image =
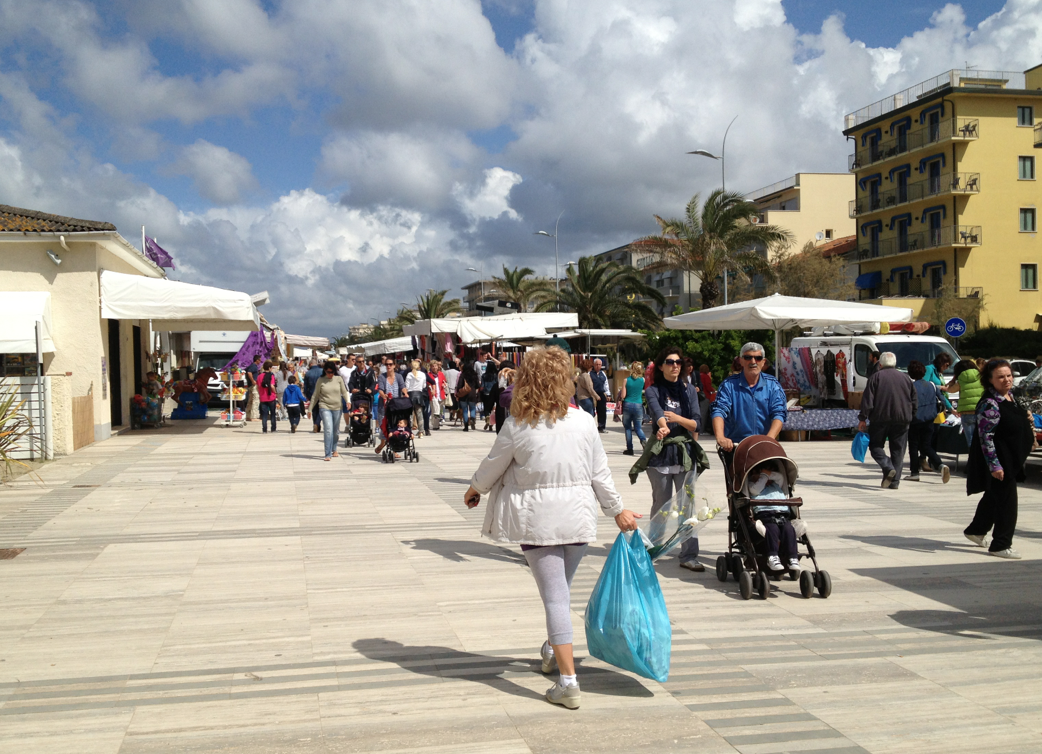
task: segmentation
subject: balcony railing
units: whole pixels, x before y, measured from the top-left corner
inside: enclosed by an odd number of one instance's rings
[[[1034,126],[1034,147],[1038,148],[1042,147],[1042,122]]]
[[[856,261],[861,261],[927,249],[950,247],[972,247],[981,245],[982,235],[980,226],[947,226],[941,228],[880,239],[873,244],[871,239],[860,238],[856,254]]]
[[[979,173],[946,173],[934,178],[930,178],[885,190],[874,196],[864,196],[849,202],[849,217],[854,218],[875,212],[949,193],[968,195],[979,193],[981,186]]]
[[[931,288],[929,279],[919,278],[906,278],[893,281],[884,280],[880,288],[861,291],[860,296],[861,300],[879,298],[909,297],[924,298],[939,298],[942,292],[942,288]],[[951,289],[956,298],[971,299],[979,299],[983,297],[983,287],[959,287]]]
[[[924,127],[911,131],[899,136],[862,147],[848,157],[849,171],[854,172],[874,164],[948,140],[965,141],[979,139],[979,120],[969,118],[951,118],[934,125],[928,124]]]

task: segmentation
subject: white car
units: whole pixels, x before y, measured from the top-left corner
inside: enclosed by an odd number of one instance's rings
[[[1021,382],[1037,368],[1035,362],[1021,359],[1011,359],[1010,362],[1012,368],[1014,379],[1014,386],[1019,386]]]

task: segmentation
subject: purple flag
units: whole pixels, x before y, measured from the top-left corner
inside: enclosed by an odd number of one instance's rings
[[[165,268],[176,269],[171,256],[150,237],[145,236],[145,256],[155,263],[158,267]]]

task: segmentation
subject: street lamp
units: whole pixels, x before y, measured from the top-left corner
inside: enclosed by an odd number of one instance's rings
[[[721,161],[722,179],[722,190],[726,192],[726,141],[729,130],[739,115],[736,115],[729,124],[725,131],[722,143],[721,154],[718,156],[704,149],[699,149],[686,153],[693,155],[706,157]],[[725,266],[724,273],[724,281],[725,285],[724,290],[724,305],[728,305],[728,271]]]
[[[555,289],[558,296],[558,311],[560,311],[559,294],[559,260],[558,237],[559,220],[563,215],[563,210],[559,215],[555,224],[555,234],[550,234],[542,229],[534,234],[553,238],[555,242]]]
[[[473,271],[479,273],[479,281],[481,288],[481,295],[479,300],[484,300],[483,274],[483,264],[481,268],[467,267],[465,271]],[[480,316],[483,316],[483,312],[482,312]]]

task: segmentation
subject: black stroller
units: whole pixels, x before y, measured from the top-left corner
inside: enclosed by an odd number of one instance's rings
[[[748,437],[736,446],[731,457],[723,450],[718,450],[724,471],[728,504],[728,551],[717,558],[716,571],[719,581],[726,581],[729,572],[738,583],[742,599],[750,599],[754,589],[762,600],[770,595],[770,579],[780,579],[783,572],[773,572],[766,566],[767,554],[764,537],[756,530],[752,507],[756,504],[784,505],[789,508],[791,521],[796,534],[797,549],[803,546],[807,552],[798,551],[798,558],[808,558],[813,565],[813,571],[788,572],[791,579],[798,579],[803,598],[810,598],[816,588],[822,599],[831,595],[831,579],[828,572],[818,568],[814,549],[800,516],[801,498],[793,496],[793,490],[798,474],[798,467],[785,453],[780,443],[766,435]],[[776,461],[785,471],[788,499],[756,501],[748,497],[747,478],[753,467],[766,461]]]
[[[371,408],[371,401],[369,395],[353,395],[350,408],[351,413],[349,417],[347,437],[345,441],[345,447],[363,446],[375,446],[375,433],[373,429],[373,422]],[[355,411],[360,408],[365,409],[365,421],[354,415]]]
[[[411,399],[407,397],[398,397],[388,401],[385,410],[385,417],[387,432],[387,443],[382,453],[382,458],[385,463],[394,463],[396,453],[401,453],[403,460],[410,462],[419,462],[419,457],[412,434],[411,427],[413,408]],[[410,434],[408,438],[399,437],[394,434],[397,424],[404,419],[410,426]]]

